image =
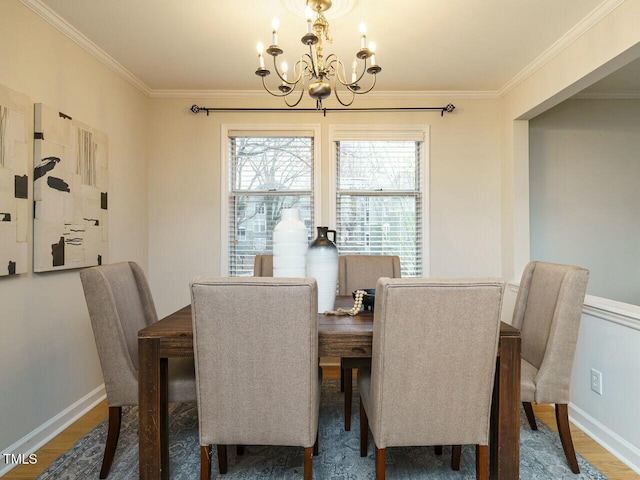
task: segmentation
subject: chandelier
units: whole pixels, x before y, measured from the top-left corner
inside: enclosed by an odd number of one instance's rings
[[[285,52],[278,44],[278,33],[279,23],[277,19],[273,20],[272,43],[265,52],[273,57],[273,69],[277,77],[277,90],[268,88],[265,78],[272,72],[265,67],[263,43],[257,43],[259,66],[255,73],[262,79],[263,86],[267,92],[276,97],[283,97],[287,106],[294,107],[299,104],[306,89],[311,98],[316,99],[316,109],[322,109],[322,100],[328,98],[333,90],[339,103],[344,106],[350,106],[357,95],[366,94],[374,88],[377,74],[382,70],[376,63],[374,42],[367,43],[365,24],[360,24],[360,49],[356,52],[351,71],[351,76],[347,78],[347,71],[342,61],[333,53],[326,56],[323,50],[323,42],[333,43],[328,22],[323,13],[331,7],[332,0],[306,0],[306,32],[300,41],[309,48],[309,52],[302,55],[289,73],[287,62],[283,61],[278,67],[278,57]],[[368,87],[363,89],[360,83],[366,74],[370,75],[367,78]],[[342,91],[343,98],[340,96],[339,87]],[[361,60],[360,69],[357,60]]]

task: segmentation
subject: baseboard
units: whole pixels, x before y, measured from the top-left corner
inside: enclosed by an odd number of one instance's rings
[[[16,457],[19,455],[27,456],[35,452],[44,445],[85,414],[106,398],[105,386],[102,384],[67,408],[23,437],[0,453],[0,478],[19,464],[17,463],[11,463],[7,464],[5,461],[5,454],[13,455]]]
[[[570,420],[584,432],[635,472],[640,474],[640,450],[621,437],[601,423],[589,415],[583,410],[571,403],[569,404]]]

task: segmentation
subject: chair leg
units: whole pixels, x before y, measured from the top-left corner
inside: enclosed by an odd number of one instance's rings
[[[531,402],[522,402],[523,407],[529,424],[531,429],[534,430],[538,430],[537,426],[534,413]]]
[[[313,448],[313,456],[318,456],[319,454],[319,434],[317,433],[315,442]]]
[[[452,445],[451,468],[456,471],[460,470],[461,454],[462,445]]]
[[[344,373],[344,413],[345,431],[351,431],[351,421],[352,399],[352,369],[341,369]]]
[[[579,474],[580,470],[577,461],[571,435],[568,414],[568,408],[567,404],[556,404],[555,409],[556,421],[560,437],[564,452],[571,469],[574,474]]]
[[[361,399],[360,402],[360,457],[366,457],[368,452],[368,419]]]
[[[386,449],[380,449],[376,447],[375,449],[376,455],[375,454],[376,460],[376,480],[385,480],[386,473],[385,468],[385,459]]]
[[[312,463],[313,455],[313,447],[308,447],[304,449],[304,474],[303,476],[304,480],[312,480],[312,469],[313,461]]]
[[[200,446],[200,480],[209,480],[211,471],[211,445],[205,446]]]
[[[226,474],[227,472],[227,449],[226,445],[217,445],[218,462],[219,468],[219,473],[222,474]]]
[[[488,480],[488,446],[484,445],[476,445],[476,476],[477,480]]]
[[[104,479],[108,476],[114,457],[118,442],[121,424],[122,412],[122,407],[109,407],[109,416],[107,439],[99,478]]]
[[[343,392],[345,391],[344,380],[345,374],[344,370],[342,366],[343,362],[341,357],[340,362],[340,391]]]
[[[435,455],[442,455],[443,451],[443,446],[441,445],[438,445],[434,446],[434,451]]]

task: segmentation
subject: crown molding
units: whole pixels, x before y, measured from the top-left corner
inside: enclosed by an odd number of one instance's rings
[[[451,99],[499,99],[498,93],[493,91],[381,91],[367,93],[367,98],[390,99],[410,98],[414,100],[418,99],[427,100],[440,99],[444,98]],[[266,98],[267,93],[263,90],[185,90],[163,89],[149,90],[149,96],[153,98],[174,99],[195,98],[228,99],[233,99],[253,97],[261,97]]]
[[[20,0],[20,2],[26,6],[82,48],[89,53],[123,79],[147,96],[150,96],[151,89],[142,81],[128,70],[122,65],[64,19],[39,0]]]
[[[531,76],[570,45],[624,2],[626,0],[605,0],[588,15],[579,22],[568,31],[532,62],[517,74],[502,87],[498,91],[499,97],[503,97],[509,93]]]

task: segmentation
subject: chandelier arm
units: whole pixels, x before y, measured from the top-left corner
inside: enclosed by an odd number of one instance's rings
[[[293,73],[295,78],[292,82],[285,79],[278,68],[276,60],[276,56],[273,56],[273,61],[275,73],[282,82],[289,85],[295,85],[299,82],[302,77],[302,68],[297,76],[295,72],[297,66],[299,65],[302,59],[297,61],[293,69]]]
[[[335,77],[337,81],[341,84],[345,86],[351,85],[357,82],[348,82],[346,79],[346,69],[342,61],[336,58],[333,62],[338,66],[335,69]],[[340,75],[342,71],[342,76]]]
[[[346,107],[350,106],[353,102],[355,98],[355,92],[349,88],[348,91],[351,92],[351,100],[347,102],[343,101],[340,97],[338,87],[337,89],[336,84],[334,81],[334,89],[336,98],[340,104]]]
[[[363,58],[363,68],[361,72],[355,81],[350,82],[345,79],[347,79],[346,68],[343,62],[339,60],[335,54],[331,54],[328,58],[333,57],[330,62],[331,66],[336,73],[335,75],[339,83],[347,87],[352,91],[350,87],[359,83],[364,77],[367,72],[367,58]],[[342,70],[342,77],[340,74],[340,67]],[[367,93],[370,89],[365,92],[360,93]],[[338,68],[335,66],[338,65]]]
[[[288,96],[284,98],[285,104],[289,107],[294,107],[298,105],[303,97],[304,92],[305,90],[304,85],[304,81],[303,84],[301,88],[300,89],[300,94],[296,102],[292,104],[291,105],[288,101]],[[290,94],[294,92],[293,88],[289,93]]]
[[[270,90],[267,86],[265,81],[265,77],[261,77],[262,79],[262,83],[265,90],[270,94],[275,97],[286,97],[292,93],[294,89],[292,89],[287,92],[280,93],[276,93]]]
[[[373,81],[371,85],[368,89],[364,90],[356,90],[358,91],[352,90],[347,84],[347,88],[351,91],[357,95],[360,95],[365,94],[369,92],[374,88],[376,83],[377,75],[373,74]]]

